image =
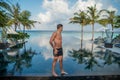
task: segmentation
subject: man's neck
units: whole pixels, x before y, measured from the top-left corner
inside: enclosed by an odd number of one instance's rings
[[[57,30],[57,33],[61,33],[61,31]]]

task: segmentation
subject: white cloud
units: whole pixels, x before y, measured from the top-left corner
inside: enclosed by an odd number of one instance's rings
[[[48,1],[50,0],[44,0],[44,2],[43,7],[50,11],[50,12],[61,13],[65,14],[69,12],[67,1],[63,0],[54,0]]]
[[[42,23],[39,25],[35,25],[37,26],[36,29],[47,29],[52,30],[50,29],[54,30],[56,29],[56,25],[59,23],[61,23],[66,26],[63,28],[66,30],[76,30],[80,29],[79,26],[79,25],[68,24],[69,22],[69,17],[70,19],[73,15],[73,13],[79,10],[86,10],[88,6],[92,6],[96,4],[97,9],[100,10],[104,8],[106,9],[113,10],[117,11],[117,9],[113,7],[113,6],[109,4],[109,6],[107,6],[103,3],[105,2],[101,0],[79,0],[75,2],[74,2],[72,6],[69,4],[69,0],[44,0],[42,6],[42,7],[45,11],[44,12],[40,12],[37,17],[37,21],[38,20]],[[90,30],[92,29],[87,29]],[[107,7],[104,7],[105,6]]]
[[[72,8],[72,12],[74,13],[80,10],[85,11],[88,9],[86,8],[92,6],[96,5],[97,10],[101,10],[102,8],[102,3],[98,2],[95,0],[89,0],[85,1],[81,0],[78,0]]]
[[[116,11],[117,13],[118,10],[112,6],[110,6],[109,5],[108,10],[112,11]]]
[[[54,0],[48,1],[50,0],[44,0],[43,4],[43,8],[47,10],[48,11],[44,13],[40,13],[39,16],[41,22],[47,23],[51,23],[52,21],[52,23],[57,21],[60,20],[64,20],[69,13],[70,11],[69,12],[67,1],[63,0]]]
[[[51,13],[49,11],[45,13],[46,14],[41,13],[37,16],[40,18],[40,22],[50,22],[51,20]]]

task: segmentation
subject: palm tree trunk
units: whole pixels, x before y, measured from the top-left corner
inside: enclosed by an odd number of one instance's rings
[[[92,54],[93,52],[93,48],[94,46],[92,41],[91,52]]]
[[[93,50],[94,44],[93,46],[94,34],[94,24],[92,24],[92,40],[91,51],[92,55],[93,54]]]
[[[94,39],[94,24],[92,24],[92,42]]]
[[[25,33],[25,25],[23,28],[23,33]]]
[[[23,33],[25,33],[25,26],[23,26]],[[25,42],[25,39],[23,37],[22,42]]]
[[[113,24],[111,24],[112,28],[112,32],[111,39],[113,38],[113,33],[114,35],[113,28]]]
[[[2,28],[2,35],[1,36],[3,44],[5,41],[6,43],[6,29],[4,28]]]
[[[103,37],[104,32],[102,30],[102,39]]]
[[[26,46],[24,42],[23,47],[24,45],[23,49],[24,47],[24,53],[28,52],[26,50]]]
[[[17,25],[15,23],[15,32],[17,29]]]
[[[81,33],[81,48],[82,50],[83,42],[83,26],[82,24]]]

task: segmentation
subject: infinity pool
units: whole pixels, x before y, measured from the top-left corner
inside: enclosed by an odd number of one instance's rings
[[[116,53],[106,49],[100,48],[92,42],[90,40],[91,36],[90,33],[84,33],[83,49],[80,48],[81,42],[80,37],[80,33],[78,32],[63,32],[63,45],[64,57],[63,64],[65,71],[69,73],[68,76],[73,76],[92,75],[120,75],[120,53]],[[3,76],[8,76],[10,75],[15,76],[19,75],[20,76],[32,75],[37,76],[51,76],[52,61],[53,57],[52,53],[52,49],[49,43],[49,39],[52,33],[53,32],[43,31],[40,31],[36,32],[28,32],[31,36],[27,41],[25,44],[22,44],[18,47],[14,48],[0,51],[0,75]],[[57,63],[56,68],[56,72],[60,75],[59,63]],[[95,33],[95,37],[101,36],[101,33]]]

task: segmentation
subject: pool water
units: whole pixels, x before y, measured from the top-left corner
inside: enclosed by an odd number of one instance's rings
[[[64,51],[63,64],[64,69],[68,74],[69,76],[73,76],[92,75],[120,75],[120,53],[110,52],[112,51],[102,49],[98,47],[90,41],[91,37],[91,33],[84,33],[83,49],[80,48],[81,43],[80,36],[81,35],[80,32],[72,32],[67,31],[62,33],[63,39],[63,53]],[[52,49],[49,43],[50,36],[52,35],[52,31],[39,31],[35,32],[26,32],[31,35],[30,36],[30,37],[25,44],[22,44],[18,47],[12,49],[2,50],[0,52],[0,75],[3,76],[8,76],[10,75],[15,76],[19,75],[23,76],[27,75],[42,76],[51,76],[51,72],[53,56]],[[56,67],[56,71],[60,76],[59,62],[57,62]],[[101,33],[95,33],[95,38],[101,36]],[[118,33],[114,34],[117,35],[118,35]]]

